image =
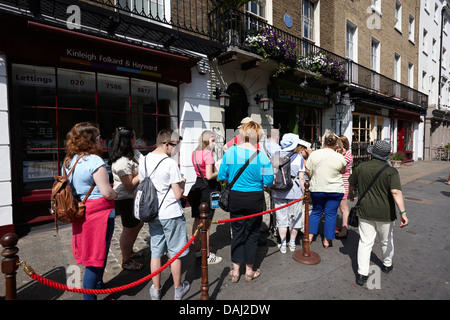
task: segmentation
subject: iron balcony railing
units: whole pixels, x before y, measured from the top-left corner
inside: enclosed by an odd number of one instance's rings
[[[268,24],[265,20],[250,13],[226,8],[223,1],[219,0],[86,0],[78,2],[82,8],[82,23],[87,23],[89,27],[98,28],[95,19],[83,19],[87,15],[83,12],[89,12],[88,17],[94,17],[94,13],[101,11],[102,21],[106,21],[104,11],[111,12],[111,18],[108,27],[118,33],[133,32],[133,36],[161,45],[165,48],[171,47],[205,54],[212,58],[227,50],[231,45],[246,51],[255,52],[254,47],[249,46],[248,38],[268,30],[276,34],[277,38],[292,44],[293,50],[297,57],[313,56],[323,52],[329,58],[338,63],[345,69],[345,76],[338,80],[351,86],[363,89],[383,99],[389,99],[393,102],[413,104],[415,109],[425,114],[429,96],[343,57],[319,47],[304,39],[291,34]],[[53,14],[55,18],[65,21],[67,15],[64,10],[59,9],[74,3],[69,0],[43,0],[37,1],[15,0],[0,0],[0,4],[5,3],[9,6],[16,6],[21,13],[30,12],[36,17]],[[116,24],[110,22],[118,20]]]
[[[304,39],[288,33],[269,24],[263,19],[250,13],[234,9],[226,8],[223,1],[217,0],[198,0],[194,1],[180,0],[167,1],[159,0],[93,0],[103,5],[107,5],[124,14],[132,15],[139,19],[146,19],[155,21],[188,33],[193,33],[203,38],[223,44],[227,47],[234,46],[247,51],[254,51],[247,40],[249,36],[253,36],[265,30],[269,29],[276,34],[279,39],[293,43],[295,47],[295,52],[298,57],[312,56],[320,52],[342,65],[346,71],[342,82],[362,88],[379,95],[383,98],[393,98],[399,101],[415,104],[421,111],[425,112],[428,104],[428,96],[414,89],[343,57],[319,47]]]

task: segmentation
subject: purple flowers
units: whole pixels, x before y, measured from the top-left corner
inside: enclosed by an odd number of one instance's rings
[[[307,54],[306,56],[300,56],[295,42],[288,40],[282,38],[274,29],[267,28],[255,36],[248,36],[246,42],[256,53],[262,56],[266,59],[270,58],[280,62],[280,67],[275,76],[284,73],[286,70],[299,68],[310,71],[315,72],[317,78],[324,76],[335,79],[342,82],[345,78],[346,74],[346,70],[342,64],[332,58],[326,53],[322,51]]]

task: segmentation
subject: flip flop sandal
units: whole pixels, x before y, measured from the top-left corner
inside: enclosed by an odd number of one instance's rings
[[[261,271],[258,269],[251,274],[245,274],[245,278],[246,282],[249,282],[257,278],[261,275]]]
[[[237,283],[239,281],[240,275],[235,275],[233,274],[233,270],[231,270],[230,273],[232,283]]]
[[[126,263],[122,263],[122,269],[130,271],[137,271],[141,270],[144,266],[143,264],[133,261],[135,260],[130,260],[130,261]]]

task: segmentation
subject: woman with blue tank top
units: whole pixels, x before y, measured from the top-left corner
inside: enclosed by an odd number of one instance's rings
[[[73,238],[72,243],[73,254],[77,264],[85,265],[85,272],[83,280],[83,289],[99,289],[103,283],[102,279],[105,268],[110,243],[114,229],[115,212],[113,199],[117,198],[117,193],[112,189],[102,156],[103,152],[100,146],[100,131],[94,124],[83,122],[75,125],[67,135],[67,152],[63,167],[67,174],[76,163],[76,166],[69,180],[72,191],[78,201],[85,200],[86,209],[84,217],[76,220],[72,223]],[[96,300],[96,295],[83,294],[83,300]],[[87,200],[86,196],[93,185],[95,185]]]
[[[242,217],[264,211],[264,195],[263,191],[264,185],[271,186],[273,182],[273,169],[270,161],[265,154],[257,150],[256,146],[262,133],[262,126],[252,121],[245,124],[240,128],[241,144],[237,146],[230,147],[223,156],[218,175],[219,180],[231,182],[239,171],[250,158],[255,155],[247,167],[234,184],[231,190],[229,198],[229,206],[231,218]],[[257,245],[262,221],[262,216],[231,222],[232,239],[231,240],[231,258],[233,265],[233,269],[230,273],[232,282],[237,282],[240,276],[239,272],[240,266],[243,262],[246,266],[245,279],[248,282],[260,276],[260,270],[253,270],[253,266],[255,262],[256,258]]]

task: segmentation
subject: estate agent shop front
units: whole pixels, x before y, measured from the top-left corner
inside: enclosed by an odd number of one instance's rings
[[[197,64],[197,59],[79,33],[33,22],[10,18],[0,19],[0,62],[1,95],[0,124],[2,132],[0,140],[0,189],[4,191],[0,199],[0,230],[2,234],[13,230],[13,224],[49,219],[49,197],[54,175],[58,173],[65,155],[65,135],[76,122],[89,121],[99,123],[105,162],[108,158],[107,148],[115,128],[128,122],[135,128],[141,152],[145,154],[154,148],[157,132],[163,128],[177,129],[179,125],[179,85],[191,82],[191,68]]]

